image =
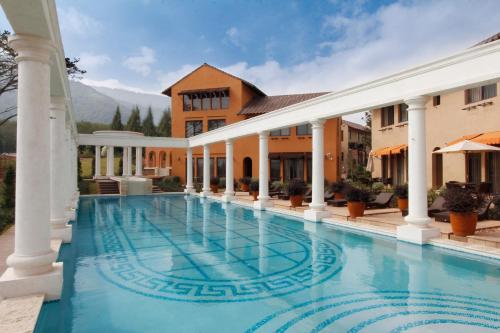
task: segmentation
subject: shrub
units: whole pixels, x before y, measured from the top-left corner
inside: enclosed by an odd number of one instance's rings
[[[87,195],[85,194],[90,194],[89,182],[84,180],[82,180],[78,182],[78,188],[81,194]]]
[[[0,232],[8,224],[14,223],[15,215],[15,169],[13,165],[9,165],[6,170],[3,181],[3,184],[0,183]]]
[[[408,187],[405,183],[405,185],[399,185],[395,187],[394,192],[395,196],[401,199],[407,199],[408,197]]]
[[[252,180],[251,182],[250,180],[249,187],[249,191],[251,192],[255,192],[259,191],[259,181],[257,180]]]
[[[366,190],[353,187],[352,187],[346,193],[345,192],[347,201],[356,202],[368,202],[370,198],[370,192]]]
[[[253,180],[249,177],[243,177],[239,179],[239,182],[244,185],[250,185],[250,184],[252,181]]]
[[[181,192],[185,189],[181,186],[180,181],[180,177],[176,176],[166,176],[159,181],[157,185],[162,191],[169,192]]]
[[[224,188],[226,184],[226,179],[225,177],[221,177],[220,176],[219,181],[218,187],[220,188]]]
[[[283,184],[279,181],[272,181],[270,185],[270,189],[271,187],[276,189],[277,190],[282,190],[283,188]]]
[[[493,204],[489,211],[489,218],[495,220],[500,220],[500,195],[493,200]]]
[[[372,184],[372,189],[374,193],[379,193],[383,191],[385,187],[383,183],[381,182],[376,182]]]
[[[348,185],[345,181],[341,180],[331,183],[330,188],[332,192],[337,193],[344,193],[347,189]]]
[[[444,194],[445,202],[444,206],[449,210],[453,212],[464,213],[472,212],[478,208],[479,202],[478,198],[474,195],[472,191],[467,189],[461,188],[451,188],[446,190]]]
[[[287,192],[290,196],[303,195],[304,195],[306,189],[306,185],[304,181],[299,178],[294,179],[290,180],[287,186]]]
[[[210,180],[210,185],[213,186],[219,186],[219,178],[217,177],[211,177]]]

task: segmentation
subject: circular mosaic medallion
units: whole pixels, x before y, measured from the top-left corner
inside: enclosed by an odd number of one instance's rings
[[[225,230],[223,222],[213,219],[209,229],[197,232],[195,227],[186,234],[186,229],[164,228],[151,222],[152,229],[147,229],[152,238],[139,237],[135,238],[127,231],[105,223],[100,224],[93,236],[97,252],[96,265],[101,275],[110,282],[124,289],[150,297],[191,302],[236,302],[256,300],[284,295],[300,291],[325,281],[342,269],[342,251],[336,244],[301,230],[297,230],[268,222],[258,225],[249,223],[239,224],[237,229]],[[143,247],[145,242],[150,248]]]
[[[496,301],[466,296],[427,292],[383,291],[381,292],[362,292],[324,297],[303,303],[275,313],[264,318],[245,332],[248,333],[275,332],[309,332],[313,333],[341,331],[350,333],[373,332],[389,332],[393,333],[408,332],[497,332],[500,328],[500,303]]]

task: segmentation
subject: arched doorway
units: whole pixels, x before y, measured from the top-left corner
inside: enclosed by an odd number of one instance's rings
[[[432,184],[433,188],[438,188],[442,187],[443,183],[443,158],[442,154],[437,153],[439,154],[432,154]],[[435,147],[432,151],[436,151],[440,149],[439,147]]]
[[[148,166],[151,167],[156,167],[156,162],[155,153],[156,152],[152,151],[149,153],[148,162]]]
[[[245,157],[243,160],[243,176],[246,177],[252,177],[252,159],[249,157]]]
[[[161,153],[160,151],[160,166],[161,168],[165,168],[167,164],[167,156],[166,152],[162,151]]]

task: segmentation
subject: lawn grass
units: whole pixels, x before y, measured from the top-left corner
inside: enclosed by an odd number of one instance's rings
[[[80,158],[82,170],[82,177],[85,178],[91,178],[95,175],[92,174],[92,158],[86,157],[82,157]],[[114,172],[116,176],[121,175],[120,168],[119,170],[120,158],[115,156],[114,161]],[[106,165],[107,159],[105,157],[101,157],[101,175],[106,175]],[[132,173],[135,173],[135,167],[136,166],[132,165]]]

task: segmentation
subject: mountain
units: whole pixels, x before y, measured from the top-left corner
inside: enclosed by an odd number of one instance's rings
[[[145,118],[149,105],[152,109],[155,123],[158,123],[164,110],[170,107],[170,98],[159,95],[141,93],[119,89],[115,89],[89,86],[75,81],[70,81],[70,87],[75,115],[77,121],[87,121],[99,123],[110,123],[116,110],[118,104],[121,111],[123,124],[125,123],[130,115],[132,109],[135,105],[139,106],[141,113],[141,117]],[[16,105],[16,91],[0,95],[0,110]]]

